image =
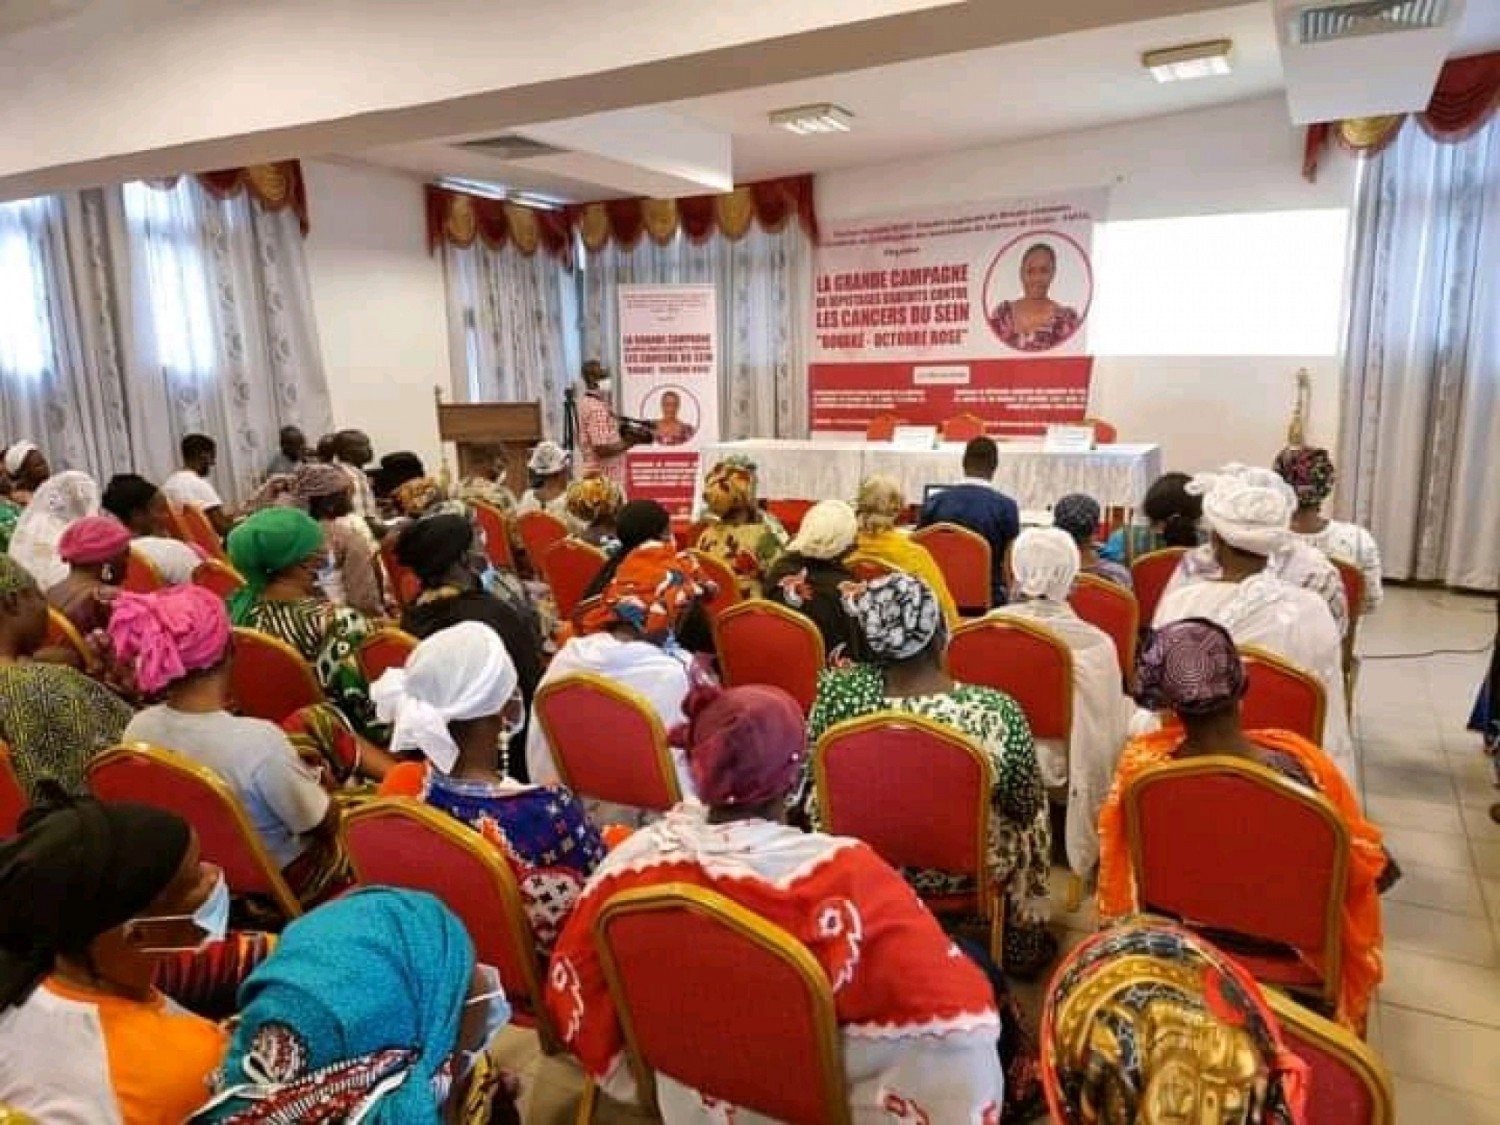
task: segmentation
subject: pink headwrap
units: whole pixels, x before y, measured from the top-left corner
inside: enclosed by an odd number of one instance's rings
[[[67,527],[58,541],[58,552],[63,561],[70,564],[95,565],[113,561],[127,552],[131,541],[131,533],[117,518],[107,515],[94,515],[76,520]]]
[[[192,672],[212,668],[224,658],[231,636],[230,620],[223,601],[207,589],[188,584],[145,595],[123,592],[114,602],[108,629],[116,657],[133,665],[138,687],[147,694],[154,694]]]
[[[724,690],[702,684],[692,690],[684,704],[688,722],[672,732],[673,742],[685,748],[699,798],[707,807],[752,806],[784,798],[795,782],[806,751],[806,725],[800,707],[783,689],[752,684]]]

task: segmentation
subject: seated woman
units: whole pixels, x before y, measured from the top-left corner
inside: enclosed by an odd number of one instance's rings
[[[459,919],[435,897],[414,891],[372,886],[342,897],[289,924],[274,953],[250,975],[240,992],[242,1010],[222,1068],[206,1093],[213,1099],[191,1118],[195,1122],[365,1121],[374,1125],[515,1123],[515,1110],[488,1061],[487,1048],[511,1015],[495,968],[477,963],[473,944]]]
[[[671,518],[665,507],[652,499],[626,502],[619,510],[616,517],[617,545],[604,566],[584,592],[585,600],[600,595],[628,556],[637,548],[648,544],[655,545],[672,543]]]
[[[1056,955],[1056,940],[1047,931],[1051,845],[1049,811],[1030,728],[1019,706],[1009,696],[989,688],[956,683],[943,668],[948,635],[935,595],[922,581],[908,574],[893,574],[855,588],[845,601],[849,612],[857,618],[872,663],[824,672],[807,725],[812,744],[839,722],[886,710],[907,712],[934,720],[974,740],[990,757],[995,767],[994,815],[991,820],[990,861],[1007,913],[1003,969],[1020,977],[1034,975]],[[972,882],[944,872],[922,870],[905,873],[919,893],[930,897],[972,891]],[[808,815],[815,828],[822,820],[813,794],[808,793]]]
[[[294,501],[322,526],[327,549],[326,561],[320,573],[319,583],[325,598],[334,605],[346,605],[367,617],[377,618],[385,615],[386,607],[381,573],[376,552],[371,547],[367,537],[352,527],[348,518],[354,513],[353,487],[347,474],[336,466],[308,462],[297,469],[292,488]]]
[[[1306,1066],[1288,1046],[1257,982],[1236,962],[1203,939],[1163,920],[1139,915],[1076,946],[1054,975],[1042,1019],[1044,1082],[1052,1121],[1070,1125],[1136,1125],[1147,1122],[1232,1121],[1250,1125],[1297,1125],[1305,1120]]]
[[[1378,545],[1369,531],[1357,524],[1327,519],[1321,513],[1321,508],[1333,490],[1336,478],[1335,468],[1326,449],[1311,447],[1288,447],[1279,452],[1273,469],[1297,494],[1297,509],[1291,520],[1291,532],[1302,542],[1321,551],[1331,559],[1343,561],[1359,568],[1364,584],[1363,605],[1349,607],[1351,613],[1358,615],[1373,613],[1382,601],[1382,567]]]
[[[1075,492],[1059,499],[1053,508],[1053,522],[1055,527],[1067,533],[1074,540],[1079,557],[1079,572],[1102,578],[1128,589],[1133,589],[1133,578],[1129,569],[1121,564],[1101,557],[1096,538],[1102,515],[1098,502],[1090,496]]]
[[[59,541],[68,527],[78,520],[99,514],[101,497],[97,483],[84,472],[65,471],[47,479],[36,491],[17,522],[8,550],[9,556],[18,562],[46,590],[68,578],[68,568],[61,558],[58,549]]]
[[[518,500],[505,482],[506,466],[504,458],[498,456],[479,465],[475,473],[461,481],[458,490],[459,498],[465,502],[484,503],[496,508],[508,518],[513,518]]]
[[[619,891],[681,882],[713,890],[784,929],[805,945],[833,983],[835,1014],[840,1027],[852,1120],[887,1119],[895,1095],[933,1122],[999,1121],[1003,1081],[997,1049],[1000,1027],[994,991],[979,968],[956,952],[951,941],[884,862],[857,840],[800,832],[781,823],[786,798],[806,754],[804,722],[795,701],[775,688],[752,686],[726,690],[698,689],[688,704],[686,726],[679,731],[702,804],[684,802],[655,824],[639,830],[607,857],[583,892],[553,955],[546,1002],[569,1047],[610,1096],[633,1102],[637,1092],[624,1056],[619,1012],[613,1006],[593,935],[600,908]],[[659,1074],[656,1095],[665,1121],[710,1122],[751,1116]]]
[[[535,511],[543,511],[564,521],[572,533],[581,530],[581,524],[567,511],[567,494],[571,469],[571,454],[552,441],[542,441],[532,451],[527,464],[533,486],[525,491],[516,506],[516,516]]]
[[[34,800],[41,782],[50,778],[72,795],[86,792],[85,770],[92,756],[118,743],[133,711],[106,687],[72,667],[33,659],[47,639],[48,605],[33,579],[16,561],[0,555],[0,738],[10,749],[12,765],[27,797]]]
[[[167,585],[180,585],[191,581],[194,572],[204,559],[194,547],[172,537],[169,502],[157,486],[139,475],[127,473],[113,476],[105,487],[102,500],[103,509],[114,516],[130,530],[132,536],[131,549],[150,561]]]
[[[211,592],[191,584],[147,595],[121,594],[109,626],[116,657],[131,665],[138,687],[147,697],[165,693],[165,701],[136,714],[121,737],[124,742],[143,742],[180,754],[217,774],[236,796],[270,857],[304,906],[314,904],[345,888],[353,879],[339,839],[339,808],[321,785],[318,772],[303,763],[285,734],[272,723],[231,714],[232,633],[224,603]]]
[[[20,835],[0,846],[0,1100],[45,1122],[118,1122],[135,1125],[185,1121],[204,1101],[212,1076],[223,1060],[228,1037],[215,1023],[181,1009],[152,985],[164,957],[224,938],[231,902],[220,870],[201,861],[197,838],[187,823],[171,813],[140,805],[85,800],[52,804],[53,795],[25,815]]]
[[[604,855],[604,845],[573,794],[556,786],[531,786],[508,777],[503,754],[512,737],[522,731],[526,714],[516,671],[498,635],[478,622],[461,622],[423,639],[402,669],[391,669],[371,688],[382,719],[393,723],[392,750],[397,753],[420,752],[428,764],[407,763],[396,767],[379,787],[382,795],[415,796],[472,827],[493,844],[513,870],[532,929],[543,952],[550,950],[583,884]]]
[[[568,486],[565,498],[565,507],[574,524],[582,526],[575,535],[585,542],[607,551],[618,547],[616,519],[624,500],[618,485],[608,477],[596,474],[579,479]]]
[[[1067,795],[1066,847],[1070,868],[1081,877],[1088,877],[1098,860],[1097,812],[1109,789],[1133,712],[1131,701],[1123,693],[1118,653],[1110,636],[1078,616],[1067,601],[1079,568],[1079,554],[1072,537],[1062,529],[1032,529],[1024,530],[1012,546],[1011,560],[1014,579],[1010,604],[990,612],[988,619],[1025,621],[1039,626],[1066,644],[1072,657],[1073,697],[1071,738],[1066,746],[1051,740],[1037,741],[1037,755],[1044,784],[1053,789],[1065,787]]]
[[[58,544],[59,556],[69,567],[68,577],[47,590],[47,600],[52,607],[62,613],[84,638],[106,628],[111,606],[123,581],[131,547],[131,537],[127,528],[112,516],[90,516],[74,522],[63,534]]]
[[[828,665],[833,666],[861,658],[861,638],[856,623],[843,606],[846,589],[857,582],[846,563],[859,530],[855,511],[845,500],[822,500],[807,511],[795,537],[769,570],[764,580],[766,598],[808,617],[816,625],[823,639]]]
[[[1264,765],[1330,800],[1350,832],[1351,850],[1342,926],[1342,978],[1337,1018],[1351,1028],[1362,1029],[1371,993],[1382,977],[1379,883],[1399,876],[1384,850],[1379,829],[1365,819],[1350,785],[1326,754],[1308,741],[1287,731],[1245,731],[1241,726],[1240,703],[1248,682],[1233,637],[1221,626],[1204,618],[1180,620],[1153,632],[1142,649],[1137,664],[1137,697],[1145,708],[1173,711],[1182,726],[1134,738],[1125,747],[1113,784],[1099,814],[1100,860],[1098,902],[1100,919],[1109,920],[1137,910],[1122,805],[1126,789],[1145,769],[1163,762],[1206,754],[1234,755]]]
[[[741,598],[755,598],[762,594],[764,573],[785,547],[787,536],[780,524],[758,508],[756,492],[756,468],[749,461],[739,457],[731,457],[713,465],[705,480],[703,498],[710,517],[694,545],[697,549],[718,559],[735,575]]]
[[[1202,512],[1202,497],[1187,490],[1191,475],[1172,471],[1159,477],[1149,488],[1142,502],[1141,511],[1146,523],[1132,523],[1113,532],[1099,551],[1100,558],[1129,567],[1139,556],[1171,547],[1193,548],[1203,541],[1199,528]]]
[[[942,573],[930,554],[906,534],[896,528],[896,522],[904,507],[904,499],[898,482],[890,476],[877,475],[865,478],[860,487],[856,505],[859,528],[856,549],[847,562],[857,573],[860,562],[870,562],[889,569],[905,572],[922,580],[934,592],[949,628],[956,627],[960,620],[957,609]]]

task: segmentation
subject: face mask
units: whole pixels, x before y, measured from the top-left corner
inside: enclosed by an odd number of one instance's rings
[[[605,378],[598,381],[595,386],[596,392],[602,395],[608,395],[612,390],[613,382],[611,378]]]
[[[479,964],[477,970],[484,983],[484,992],[465,1001],[463,1021],[466,1027],[479,1027],[478,1037],[463,1045],[470,1054],[481,1052],[487,1048],[498,1033],[510,1020],[512,1012],[503,987],[498,969],[491,965]],[[477,1007],[483,1014],[476,1019],[473,1013]]]
[[[194,945],[184,946],[162,946],[142,947],[141,952],[152,953],[179,952],[183,950],[200,950],[209,944],[223,941],[227,933],[230,913],[230,893],[221,871],[210,894],[192,915],[153,916],[137,919],[138,923],[155,923],[191,921],[205,936]]]

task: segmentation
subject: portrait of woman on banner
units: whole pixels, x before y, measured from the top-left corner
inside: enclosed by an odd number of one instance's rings
[[[1019,297],[1004,300],[994,307],[989,316],[990,327],[1003,344],[1014,350],[1031,353],[1049,351],[1063,344],[1079,330],[1084,318],[1077,308],[1055,299],[1051,294],[1059,273],[1059,251],[1053,241],[1023,235],[1027,242],[1019,260],[1019,277],[1022,293]],[[1016,245],[1012,244],[997,256],[996,267],[1009,256]],[[993,284],[999,271],[992,265],[991,280]]]
[[[698,412],[696,402],[689,397],[688,418],[683,417],[683,392],[673,388],[662,390],[657,407],[659,414],[653,425],[656,446],[680,446],[691,443],[698,432],[695,420]]]

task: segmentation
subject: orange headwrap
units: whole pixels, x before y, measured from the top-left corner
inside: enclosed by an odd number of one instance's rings
[[[581,624],[584,633],[595,633],[622,623],[630,626],[647,639],[659,639],[673,633],[684,616],[699,600],[713,596],[717,589],[702,573],[696,561],[667,544],[652,540],[630,550],[601,594],[599,606],[585,615]]]

